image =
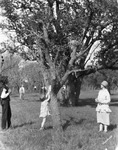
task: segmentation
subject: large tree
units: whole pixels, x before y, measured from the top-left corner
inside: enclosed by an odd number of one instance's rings
[[[12,47],[8,45],[7,50],[13,53],[15,52],[20,54],[24,59],[35,60],[39,63],[45,83],[46,85],[51,84],[52,86],[51,103],[53,123],[55,134],[55,141],[58,142],[60,136],[58,136],[61,130],[61,123],[59,109],[57,101],[57,94],[63,84],[66,84],[68,91],[71,91],[69,97],[74,99],[72,104],[76,104],[75,99],[78,99],[80,91],[81,84],[83,76],[87,75],[91,73],[104,68],[107,69],[118,69],[117,63],[118,59],[118,50],[117,52],[118,44],[118,10],[116,1],[110,2],[112,1],[98,0],[85,0],[81,1],[73,0],[47,0],[43,1],[39,0],[3,0],[1,4],[4,10],[4,14],[7,19],[7,24],[2,26],[9,30],[15,32],[15,40],[21,45],[17,45],[12,48]],[[100,50],[96,52],[96,64],[94,61],[90,67],[85,67],[90,57],[86,57],[90,54],[95,52],[95,49],[91,50],[94,44],[99,42],[100,46]]]

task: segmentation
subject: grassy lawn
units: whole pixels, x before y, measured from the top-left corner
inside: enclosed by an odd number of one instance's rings
[[[114,93],[112,96],[111,109],[112,110],[111,117],[111,125],[109,128],[109,132],[107,133],[99,133],[98,130],[98,126],[96,122],[96,114],[95,109],[96,105],[94,101],[97,95],[97,91],[89,91],[87,92],[81,92],[80,99],[80,106],[76,107],[60,107],[61,111],[61,115],[64,131],[64,135],[63,150],[105,150],[106,147],[109,150],[114,150],[115,148],[116,142],[116,138],[115,136],[117,132],[118,114],[118,93]],[[12,124],[13,128],[8,130],[4,134],[3,143],[9,147],[13,150],[52,150],[52,140],[51,135],[53,131],[52,128],[52,124],[51,117],[48,117],[45,127],[45,131],[39,131],[41,120],[39,119],[40,103],[38,99],[38,94],[27,94],[24,101],[20,101],[18,96],[13,96],[11,97],[12,119]],[[1,106],[0,108],[0,113],[1,111]],[[109,138],[112,136],[110,140]],[[105,140],[109,139],[108,141]]]

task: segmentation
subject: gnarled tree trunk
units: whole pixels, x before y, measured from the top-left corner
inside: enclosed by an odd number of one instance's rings
[[[76,78],[76,76],[75,75],[71,75],[68,80],[68,81],[66,85],[66,100],[65,100],[67,105],[78,106],[79,99],[81,87],[82,82],[82,78]]]
[[[62,129],[61,118],[60,114],[59,105],[57,101],[57,97],[53,91],[52,91],[50,104],[51,108],[52,116],[53,129],[52,138],[53,136],[53,141],[57,150],[61,150],[62,140],[63,133]]]
[[[61,121],[61,117],[59,108],[59,104],[57,100],[57,95],[59,88],[56,82],[56,80],[53,80],[52,83],[51,98],[50,104],[51,110],[52,120],[53,126],[53,130],[52,135],[55,149],[57,150],[61,150],[62,142],[63,133]]]

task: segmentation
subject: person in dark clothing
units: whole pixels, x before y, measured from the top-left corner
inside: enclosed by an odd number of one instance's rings
[[[10,99],[10,95],[11,91],[7,86],[6,84],[3,84],[3,86],[1,94],[1,99],[2,113],[1,124],[1,128],[4,129],[2,130],[7,129],[11,127],[11,114]]]

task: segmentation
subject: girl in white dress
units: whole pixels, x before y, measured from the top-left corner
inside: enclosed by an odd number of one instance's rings
[[[110,95],[107,89],[108,85],[108,82],[107,81],[103,81],[101,84],[101,89],[98,94],[98,97],[94,100],[98,103],[96,108],[97,114],[97,123],[99,123],[99,131],[102,131],[103,129],[104,126],[104,132],[107,132],[108,125],[110,125],[110,113],[111,111],[109,107],[109,102],[110,104],[111,99]]]
[[[42,121],[40,130],[43,130],[44,129],[44,125],[46,121],[46,118],[49,114],[50,116],[49,108],[50,94],[51,90],[51,86],[49,86],[47,91],[46,87],[43,87],[41,90],[41,94],[40,101],[41,99],[40,113],[39,117],[43,118]]]

